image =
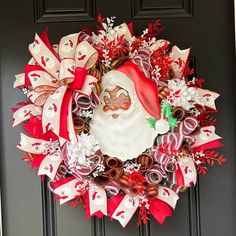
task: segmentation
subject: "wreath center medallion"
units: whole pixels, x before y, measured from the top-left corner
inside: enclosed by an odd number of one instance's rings
[[[143,107],[136,93],[135,88],[143,89],[143,93],[148,95],[148,91],[145,91],[145,88],[140,88],[139,84],[135,86],[139,81],[130,78],[124,73],[119,71],[119,70],[113,70],[105,74],[102,79],[102,89],[100,97],[101,101],[101,105],[94,109],[93,118],[91,125],[90,133],[94,135],[100,146],[102,152],[107,155],[113,157],[117,157],[123,161],[134,158],[138,156],[147,149],[151,147],[157,134],[156,130],[150,127],[145,120],[151,117]],[[129,70],[129,67],[124,66],[123,69]],[[148,107],[148,101],[144,101],[146,104]]]

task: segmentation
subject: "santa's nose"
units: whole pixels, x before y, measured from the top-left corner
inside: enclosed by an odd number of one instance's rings
[[[120,107],[115,104],[110,104],[109,107],[110,110],[114,111],[120,109],[118,108]]]

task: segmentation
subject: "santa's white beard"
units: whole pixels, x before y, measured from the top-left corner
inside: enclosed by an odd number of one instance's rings
[[[130,159],[136,158],[138,156],[148,148],[152,147],[154,140],[157,135],[157,132],[147,124],[145,119],[151,117],[143,109],[140,104],[136,104],[135,108],[127,111],[118,112],[116,111],[112,112],[119,115],[118,119],[113,119],[110,111],[109,113],[103,112],[102,107],[96,108],[94,109],[93,120],[92,118],[90,133],[94,135],[100,146],[103,153],[109,156],[116,157],[124,161]]]

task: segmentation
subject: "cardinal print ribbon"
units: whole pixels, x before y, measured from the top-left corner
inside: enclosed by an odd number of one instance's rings
[[[39,166],[38,173],[38,175],[47,175],[51,180],[55,180],[54,179],[57,173],[59,167],[62,162],[61,153],[62,152],[58,151],[52,154],[49,154],[44,158],[43,159]]]
[[[213,126],[209,126],[205,127],[202,127],[198,133],[192,136],[194,137],[196,141],[195,142],[192,146],[192,147],[196,147],[200,145],[202,145],[206,143],[211,142],[216,140],[221,139],[221,137],[215,134],[215,127]]]
[[[183,158],[179,158],[178,163],[178,168],[176,171],[177,186],[189,187],[196,184],[197,178],[197,173],[195,165],[193,159],[190,157],[185,157]]]
[[[138,207],[138,196],[135,196],[130,194],[126,194],[120,203],[111,216],[114,219],[118,220],[123,227],[125,227],[129,222],[136,211]]]
[[[22,133],[21,134],[21,138],[20,142],[17,146],[20,150],[34,154],[43,154],[45,151],[45,146],[44,148],[45,140],[43,139],[39,139],[30,137]]]
[[[13,108],[14,112],[13,117],[14,122],[13,123],[13,127],[14,127],[23,122],[29,119],[30,119],[31,114],[33,116],[40,116],[42,113],[42,108],[37,106],[33,104],[28,104],[20,108],[16,109]]]
[[[201,104],[206,107],[211,109],[216,110],[215,101],[220,95],[219,94],[205,89],[199,88],[197,88],[197,91],[200,96],[201,96],[201,100],[200,101],[196,100],[197,103],[200,104]]]
[[[58,141],[49,141],[42,139],[33,138],[21,133],[21,141],[16,147],[25,152],[30,153],[35,155],[33,159],[32,167],[38,167],[38,175],[47,175],[52,181],[56,177],[57,171],[63,159],[61,155],[61,151],[59,150]]]
[[[89,215],[91,216],[100,211],[102,214],[107,215],[107,200],[106,191],[102,188],[98,186],[95,185],[88,190],[89,200]]]
[[[170,54],[170,59],[172,60],[172,64],[171,64],[175,74],[176,79],[177,78],[182,79],[183,73],[187,65],[188,58],[190,53],[190,47],[189,49],[181,50],[176,46],[173,46],[172,50]]]
[[[156,197],[166,203],[174,209],[175,209],[177,201],[179,198],[179,197],[176,193],[176,192],[169,188],[163,186],[159,186],[158,189],[158,197]]]
[[[149,210],[150,212],[157,221],[161,224],[165,221],[166,217],[173,215],[172,214],[170,207],[173,209],[175,209],[175,208],[177,201],[179,198],[175,191],[167,187],[163,186],[159,186],[158,189],[158,194],[157,198],[153,199],[151,199],[148,201],[149,205]]]
[[[62,205],[69,201],[74,199],[80,196],[82,192],[80,190],[80,186],[85,184],[83,182],[73,177],[69,178],[60,180],[53,184],[56,184],[56,188],[52,190],[56,195],[58,200],[59,198],[60,200],[60,205]]]
[[[196,134],[192,135],[192,139],[193,137],[195,141],[191,147],[195,150],[193,151],[200,151],[202,150],[216,148],[222,146],[222,144],[218,141],[222,138],[216,134],[215,131],[215,127],[213,126],[208,126],[206,127],[202,127]]]

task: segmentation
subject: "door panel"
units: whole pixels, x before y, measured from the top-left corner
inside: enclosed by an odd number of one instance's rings
[[[25,1],[5,2],[1,12],[1,80],[1,161],[1,181],[3,208],[3,236],[29,236],[33,235],[56,236],[77,236],[81,235],[108,236],[118,236],[122,235],[137,236],[199,236],[220,235],[231,236],[236,235],[236,227],[234,221],[236,217],[235,195],[236,191],[235,181],[236,175],[235,150],[234,145],[235,141],[234,84],[235,66],[233,20],[233,1],[175,0],[121,0],[117,1],[97,0],[70,0],[66,1],[44,0]],[[41,182],[34,171],[30,172],[28,166],[20,160],[22,153],[17,151],[15,147],[19,141],[18,131],[22,128],[12,129],[11,118],[12,114],[9,108],[14,106],[17,102],[24,99],[24,95],[17,93],[12,87],[14,80],[14,75],[21,72],[29,58],[27,50],[28,45],[33,39],[35,31],[41,32],[48,26],[51,42],[57,43],[62,36],[79,31],[85,26],[95,30],[95,20],[97,12],[105,16],[117,16],[116,24],[126,21],[133,20],[135,33],[140,34],[150,20],[161,18],[162,25],[167,29],[160,36],[169,40],[181,48],[192,46],[192,56],[194,60],[196,75],[206,77],[206,87],[223,95],[217,102],[217,106],[220,111],[216,116],[218,121],[217,133],[224,138],[225,145],[221,152],[229,158],[229,162],[220,169],[214,167],[208,173],[206,178],[200,177],[196,188],[180,194],[180,199],[174,212],[172,218],[168,218],[162,227],[153,219],[145,226],[136,227],[136,219],[132,220],[124,230],[116,221],[112,221],[108,218],[101,220],[94,218],[86,221],[83,209],[79,207],[72,209],[67,205],[60,207],[58,203],[54,201],[54,196],[48,191],[46,182]]]

